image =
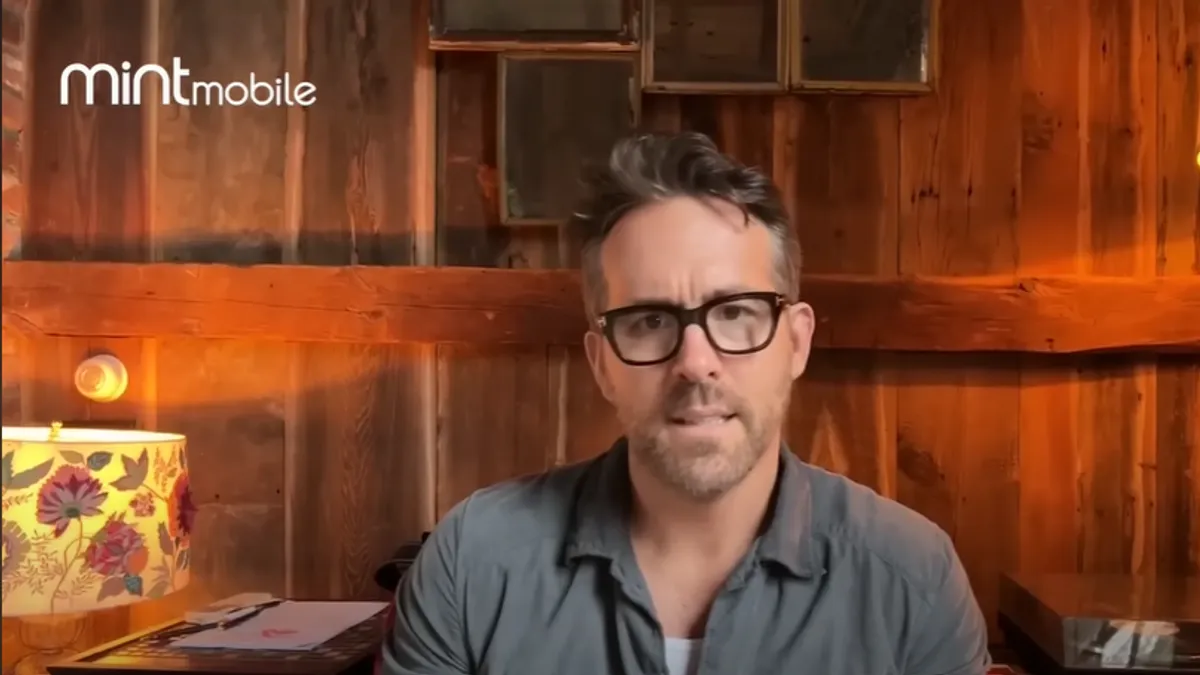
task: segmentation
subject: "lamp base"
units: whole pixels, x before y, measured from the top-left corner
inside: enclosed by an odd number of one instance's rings
[[[12,672],[16,675],[47,675],[48,666],[79,653],[72,645],[80,638],[86,626],[87,614],[60,614],[56,615],[23,617],[20,621],[19,628],[20,643],[31,652],[20,658],[14,665]]]

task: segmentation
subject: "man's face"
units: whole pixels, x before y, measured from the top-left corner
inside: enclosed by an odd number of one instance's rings
[[[798,304],[785,308],[772,341],[761,351],[743,355],[725,354],[714,348],[699,325],[687,326],[678,353],[666,363],[637,367],[621,361],[601,334],[589,333],[584,342],[600,389],[617,410],[636,460],[644,464],[658,479],[692,497],[709,501],[738,484],[770,449],[778,446],[793,380],[805,370],[814,321],[809,306]],[[721,296],[748,291],[778,291],[774,275],[775,255],[769,230],[757,223],[746,224],[741,210],[723,201],[677,198],[640,208],[619,221],[603,245],[600,258],[608,293],[606,310],[644,303],[664,303],[692,309]]]

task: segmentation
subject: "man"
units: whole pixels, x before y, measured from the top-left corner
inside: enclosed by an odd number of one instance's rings
[[[808,673],[827,675],[982,675],[988,669],[985,624],[948,537],[925,518],[848,480],[804,464],[782,446],[781,431],[793,382],[806,368],[814,325],[813,309],[798,300],[799,246],[775,188],[765,176],[724,156],[702,135],[634,137],[617,145],[606,168],[590,181],[591,194],[572,224],[582,230],[585,303],[593,323],[584,343],[598,385],[617,411],[627,435],[596,460],[481,490],[454,508],[433,533],[397,592],[395,629],[384,646],[384,670],[395,675],[506,674],[531,675],[710,675]]]

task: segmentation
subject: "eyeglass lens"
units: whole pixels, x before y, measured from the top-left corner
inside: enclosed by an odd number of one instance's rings
[[[762,347],[771,337],[775,315],[774,303],[762,298],[740,298],[714,305],[704,316],[704,327],[711,341],[718,350],[730,353],[748,352]],[[647,309],[623,314],[612,321],[612,338],[621,357],[635,362],[647,362],[663,359],[673,352],[682,336],[679,315],[663,309]]]

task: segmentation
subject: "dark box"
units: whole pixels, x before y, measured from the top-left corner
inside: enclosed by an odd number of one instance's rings
[[[999,622],[1007,643],[1034,673],[1050,675],[1061,673],[1080,675],[1094,673],[1140,675],[1200,672],[1200,577],[1157,578],[1115,575],[1006,575],[1001,581]]]

